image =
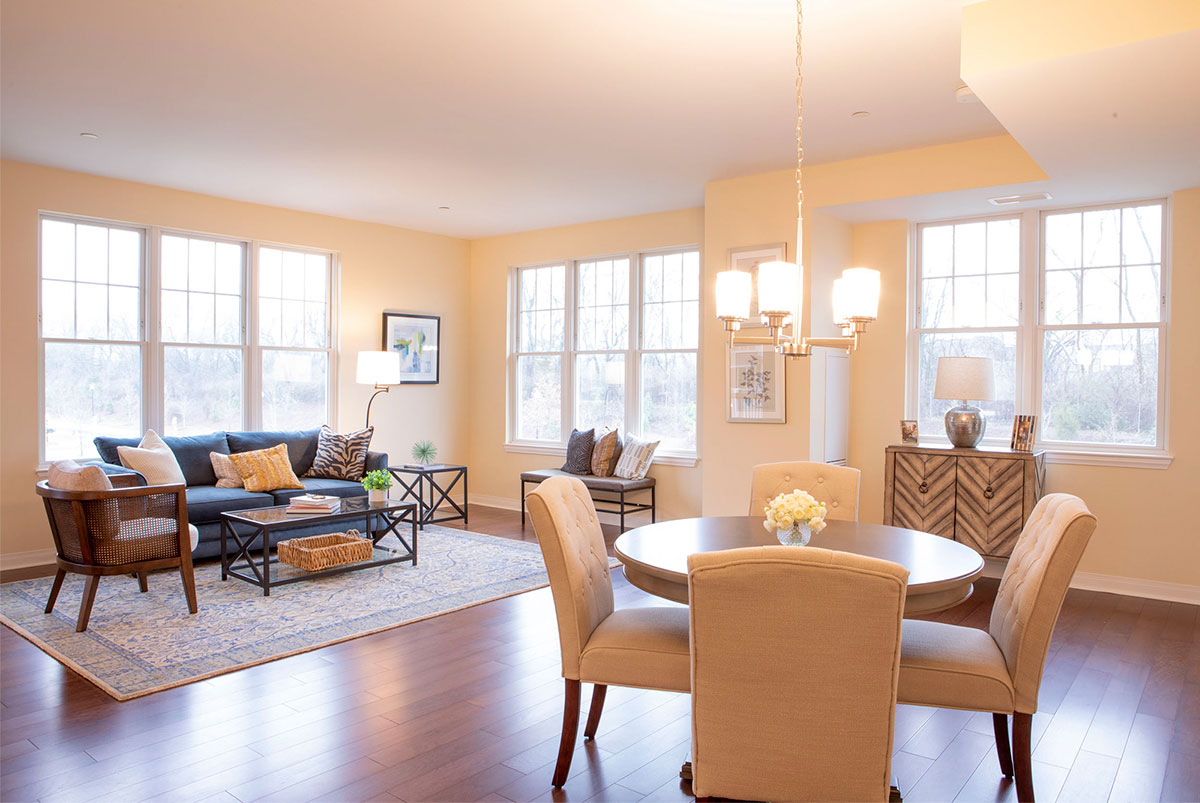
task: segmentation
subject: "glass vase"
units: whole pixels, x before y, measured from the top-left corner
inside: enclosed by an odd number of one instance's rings
[[[777,536],[780,543],[786,546],[804,546],[808,544],[811,538],[811,529],[808,523],[804,523],[796,522],[792,527],[785,529],[781,528],[777,530]]]

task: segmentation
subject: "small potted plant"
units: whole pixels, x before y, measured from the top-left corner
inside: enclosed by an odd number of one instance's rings
[[[392,485],[392,478],[389,471],[378,469],[366,473],[361,482],[362,486],[367,490],[369,502],[373,504],[386,502],[388,497],[388,491]]]

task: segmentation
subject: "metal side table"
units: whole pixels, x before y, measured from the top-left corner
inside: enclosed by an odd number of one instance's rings
[[[464,465],[439,463],[421,466],[406,464],[387,467],[389,472],[403,490],[397,501],[413,501],[418,505],[417,518],[422,530],[426,525],[461,519],[465,528],[468,523],[467,501],[468,497],[468,468]],[[437,518],[438,508],[445,502],[454,512]],[[461,481],[462,505],[450,496]]]

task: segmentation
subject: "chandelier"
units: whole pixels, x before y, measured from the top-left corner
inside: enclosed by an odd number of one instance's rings
[[[760,316],[768,331],[768,336],[749,336],[740,332],[742,324],[749,319],[752,290],[752,274],[738,270],[727,270],[717,274],[715,292],[718,318],[723,322],[730,348],[736,344],[769,344],[782,354],[791,357],[810,357],[813,347],[843,349],[850,353],[857,348],[859,337],[877,317],[880,291],[880,275],[878,271],[859,267],[847,269],[834,281],[832,295],[834,323],[841,328],[841,337],[802,337],[801,332],[803,301],[803,203],[802,170],[803,159],[802,116],[803,109],[802,40],[803,17],[801,0],[796,1],[796,168],[795,172],[797,207],[796,263],[773,261],[759,264],[757,283]]]

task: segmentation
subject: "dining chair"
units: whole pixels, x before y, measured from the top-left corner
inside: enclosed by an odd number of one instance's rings
[[[120,487],[134,482],[137,475],[112,476],[110,487],[91,490],[69,490],[53,487],[47,479],[36,484],[36,491],[43,499],[56,549],[57,570],[45,611],[52,613],[67,572],[85,575],[85,586],[76,625],[76,632],[86,631],[101,576],[136,574],[141,592],[148,591],[147,572],[159,569],[178,568],[190,614],[198,613],[197,597],[191,556],[198,539],[196,528],[188,523],[184,485]]]
[[[583,482],[573,477],[553,477],[543,482],[527,496],[528,509],[545,562],[556,612],[565,684],[565,705],[559,753],[552,784],[560,788],[566,780],[575,746],[580,708],[581,682],[594,684],[584,738],[595,738],[608,684],[687,693],[690,689],[688,614],[687,608],[658,606],[615,610],[607,550],[593,502]]]
[[[1044,496],[1036,505],[1014,547],[997,592],[987,631],[932,621],[908,620],[904,622],[898,700],[906,704],[991,712],[1000,767],[1005,777],[1015,777],[1019,802],[1034,801],[1031,759],[1031,717],[1037,710],[1040,682],[1051,637],[1072,577],[1097,522],[1079,497],[1058,493]],[[1012,715],[1012,741],[1010,749],[1008,716]]]
[[[755,800],[888,801],[902,619],[909,571],[894,562],[839,551],[785,546],[764,546],[695,554],[688,556],[692,661],[692,786],[695,796]]]
[[[858,469],[825,463],[796,461],[761,464],[753,468],[749,516],[764,516],[764,508],[779,494],[798,489],[808,491],[817,501],[825,504],[827,511],[826,519],[858,521],[859,490],[861,473]]]

